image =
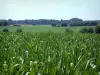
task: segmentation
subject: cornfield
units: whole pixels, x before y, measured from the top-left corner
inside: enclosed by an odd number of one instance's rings
[[[0,32],[0,75],[100,75],[100,35],[96,34],[87,34],[69,33],[51,33],[53,32],[45,33],[30,33],[28,32],[24,33],[19,33],[7,32],[9,33]]]

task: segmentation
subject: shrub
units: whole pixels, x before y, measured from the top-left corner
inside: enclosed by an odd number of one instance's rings
[[[3,32],[9,32],[9,31],[6,27],[5,29],[4,27]]]
[[[17,29],[16,32],[22,32],[22,29]]]
[[[79,31],[82,33],[93,33],[94,32],[94,28],[92,27],[88,27],[90,28],[83,28]]]
[[[87,33],[87,28],[83,28],[79,31],[82,33]]]
[[[100,25],[97,25],[95,28],[95,33],[100,33]]]
[[[94,32],[94,28],[93,27],[85,28],[87,27],[83,28],[79,31],[82,33],[93,33]]]
[[[94,31],[93,27],[89,27],[88,29],[87,27],[87,33],[93,33]]]
[[[66,31],[67,32],[72,32],[72,30],[67,28]]]

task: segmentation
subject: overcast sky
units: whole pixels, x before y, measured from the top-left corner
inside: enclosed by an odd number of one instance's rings
[[[76,17],[80,18],[84,20],[100,20],[100,0],[0,0],[0,19],[9,19],[9,18],[17,20],[20,19],[68,19]]]

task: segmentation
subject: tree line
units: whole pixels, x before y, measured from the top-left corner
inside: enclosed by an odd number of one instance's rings
[[[60,19],[62,20],[48,19],[41,19],[35,20],[31,19],[30,21],[30,19],[22,20],[14,20],[10,19],[6,20],[0,20],[0,26],[13,25],[23,25],[21,24],[26,25],[31,25],[29,24],[34,25],[46,25],[59,26],[94,26],[98,24],[100,24],[100,20],[95,20],[91,21],[87,20],[89,21],[84,21],[81,19],[77,18],[73,18],[69,20],[64,20]]]
[[[7,20],[0,20],[0,26],[5,26],[9,25]]]

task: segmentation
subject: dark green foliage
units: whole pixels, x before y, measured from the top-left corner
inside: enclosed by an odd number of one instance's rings
[[[89,33],[93,33],[94,32],[94,28],[93,27],[89,27],[88,29],[87,27],[87,32]]]
[[[17,29],[16,32],[22,32],[22,29]]]
[[[35,25],[37,24],[33,24],[31,25]]]
[[[9,32],[9,31],[6,27],[5,29],[4,27],[3,32]]]
[[[83,33],[87,33],[87,28],[85,27],[81,29],[80,32]]]
[[[68,25],[66,23],[62,23],[61,26],[64,27]]]
[[[97,24],[97,22],[95,21],[84,21],[83,24],[85,26],[96,26]]]
[[[98,33],[100,33],[100,25],[97,25],[95,28],[95,32]]]
[[[84,21],[78,18],[72,18],[71,20],[70,18],[69,25],[72,26],[96,26],[97,24],[97,22],[95,21]]]
[[[74,18],[70,19],[70,22],[82,22],[84,20],[77,18]]]
[[[64,19],[59,20],[51,19],[44,19],[32,20],[26,19],[28,20],[15,20],[9,19],[8,21],[9,25],[19,24],[22,25],[47,25],[56,24],[56,25],[64,23],[68,24],[66,25],[75,26],[97,26],[95,25],[100,24],[100,21],[98,20],[89,20],[83,21],[82,19],[78,18],[73,18],[69,20],[62,20]],[[54,25],[54,26],[55,26],[55,25]]]
[[[69,24],[71,26],[81,26],[83,22],[83,20],[78,18],[73,18],[68,21],[70,21]]]
[[[68,24],[71,26],[83,26],[83,22],[74,22],[72,23]]]
[[[54,23],[53,22],[52,27],[56,27],[56,24]]]
[[[70,21],[69,25],[72,26],[96,26],[97,24],[97,22],[95,21]]]
[[[67,32],[72,32],[72,30],[67,28],[66,31]]]
[[[83,28],[79,31],[82,33],[93,33],[94,32],[94,28],[92,27],[85,28],[87,27]]]
[[[0,26],[7,26],[8,25],[8,21],[6,20],[0,20]]]

